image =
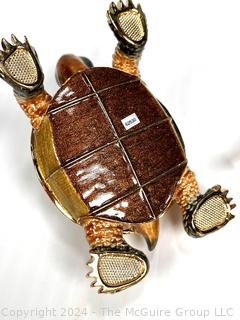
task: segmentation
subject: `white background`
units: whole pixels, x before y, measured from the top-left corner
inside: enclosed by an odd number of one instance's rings
[[[97,295],[96,290],[89,287],[89,281],[84,277],[88,270],[85,264],[88,259],[88,248],[83,231],[60,214],[48,198],[37,179],[30,155],[30,138],[31,128],[28,121],[14,100],[11,88],[1,81],[0,86],[0,212],[0,319],[17,319],[8,315],[9,310],[44,308],[57,308],[58,317],[51,317],[49,313],[44,319],[111,319],[101,315],[101,307],[108,307],[114,311],[120,310],[121,319],[157,319],[153,316],[137,316],[137,308],[147,308],[152,312],[156,309],[169,309],[172,316],[159,319],[196,319],[201,317],[174,316],[176,308],[211,310],[211,315],[208,319],[222,319],[214,316],[214,308],[234,308],[235,320],[240,318],[239,300],[239,273],[240,267],[239,256],[240,230],[238,208],[234,210],[237,218],[222,230],[203,239],[191,239],[183,230],[178,209],[174,208],[162,220],[160,239],[155,251],[148,255],[152,268],[143,282],[117,295]],[[240,25],[238,0],[184,0],[152,1],[142,0],[142,6],[148,17],[149,41],[141,63],[142,77],[150,89],[167,107],[174,117],[184,137],[190,165],[197,174],[202,192],[218,182],[229,189],[236,202],[240,206],[240,130],[239,118],[240,96]],[[12,32],[21,38],[26,34],[37,50],[46,76],[45,87],[52,94],[58,89],[54,78],[55,64],[61,54],[69,52],[90,57],[96,66],[110,66],[111,58],[116,42],[106,22],[105,14],[109,1],[105,0],[77,1],[4,1],[1,5],[0,33],[9,39]],[[60,317],[63,307],[87,308],[88,316],[76,317]],[[136,237],[131,242],[147,253],[146,245],[141,238]],[[136,316],[125,315],[126,308],[135,307]],[[28,320],[41,318],[27,315]]]

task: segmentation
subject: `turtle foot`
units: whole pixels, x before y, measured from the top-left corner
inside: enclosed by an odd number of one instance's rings
[[[108,19],[109,24],[115,35],[119,41],[119,45],[123,52],[135,55],[142,52],[146,43],[148,34],[145,14],[143,12],[140,5],[134,6],[132,0],[128,0],[125,5],[122,0],[121,0],[116,4],[112,2],[109,9],[107,13]]]
[[[96,247],[90,250],[91,257],[87,265],[92,269],[87,275],[87,277],[93,279],[91,286],[98,288],[98,293],[115,293],[123,290],[135,284],[144,278],[148,270],[148,261],[145,255],[141,252],[131,247],[126,243],[108,247],[100,246],[102,247]]]
[[[11,35],[12,43],[10,43],[6,40],[2,39],[2,50],[0,50],[0,77],[13,87],[14,91],[19,95],[23,96],[28,95],[34,91],[39,90],[42,86],[44,77],[39,64],[38,58],[36,52],[33,47],[31,47],[26,37],[25,38],[24,42],[20,42],[16,37],[17,36]]]
[[[232,198],[227,198],[228,190],[222,190],[221,186],[217,185],[207,191],[204,195],[200,195],[192,199],[189,204],[185,215],[184,216],[184,226],[186,231],[189,235],[197,238],[202,237],[208,234],[220,229],[228,223],[228,222],[235,217],[231,213],[231,209],[235,208],[235,204],[231,204]]]

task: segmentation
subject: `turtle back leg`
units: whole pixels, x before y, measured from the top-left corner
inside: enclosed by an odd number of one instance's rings
[[[60,87],[66,80],[67,80],[72,76],[78,72],[84,71],[85,70],[93,66],[92,62],[87,58],[85,57],[79,57],[75,55],[71,54],[67,54],[65,55],[64,55],[58,60],[56,68],[56,80]]]
[[[199,191],[199,187],[194,172],[187,168],[177,187],[175,195],[175,200],[180,207],[183,213],[184,228],[189,235],[197,238],[202,237],[219,229],[226,225],[234,217],[231,213],[231,209],[235,208],[235,204],[231,204],[232,199],[227,197],[228,190],[222,190],[221,186],[217,185],[208,190],[205,194],[201,195]]]
[[[26,37],[24,42],[21,42],[12,34],[12,43],[10,43],[4,39],[2,39],[2,50],[0,50],[0,77],[9,84],[13,88],[16,99],[26,114],[31,120],[32,126],[37,129],[38,129],[51,101],[51,97],[44,89],[43,84],[44,76],[35,50],[29,43]]]
[[[125,5],[121,0],[116,4],[112,2],[109,9],[107,13],[108,22],[115,35],[118,40],[118,44],[115,50],[113,57],[113,67],[124,71],[137,76],[140,76],[140,72],[138,67],[141,57],[144,48],[147,41],[148,33],[146,19],[145,15],[142,10],[140,4],[136,8],[131,0],[127,0]]]
[[[148,271],[148,261],[144,253],[131,247],[123,238],[124,229],[122,223],[93,218],[86,218],[81,220],[81,225],[85,228],[86,236],[90,246],[90,252],[91,258],[88,263],[88,265],[91,269],[87,276],[93,279],[91,286],[99,288],[98,293],[114,293],[125,289],[135,284],[144,278]]]

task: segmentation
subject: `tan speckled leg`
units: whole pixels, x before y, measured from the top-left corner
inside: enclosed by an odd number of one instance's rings
[[[140,77],[139,63],[141,58],[140,56],[136,57],[125,54],[124,52],[117,47],[113,55],[113,59],[112,66],[115,68],[123,71],[138,77]]]
[[[193,198],[199,195],[199,187],[198,182],[197,182],[195,173],[188,168],[187,168],[180,181],[178,184],[177,189],[175,193],[175,200],[180,207],[183,214],[185,215],[187,210],[187,208],[192,198]]]

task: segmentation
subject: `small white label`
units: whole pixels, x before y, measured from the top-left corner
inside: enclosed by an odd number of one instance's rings
[[[126,130],[128,130],[132,128],[140,123],[140,121],[136,114],[134,113],[125,118],[121,120],[121,121],[124,126]]]

